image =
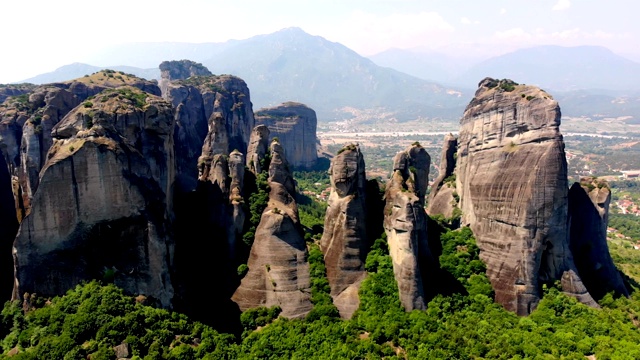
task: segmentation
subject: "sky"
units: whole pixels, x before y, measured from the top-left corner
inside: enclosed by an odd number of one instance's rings
[[[232,39],[243,39],[295,26],[307,32],[347,46],[365,57],[391,48],[412,49],[422,51],[435,51],[455,56],[485,58],[532,46],[549,44],[567,46],[590,45],[604,46],[618,54],[640,62],[640,1],[634,0],[348,0],[172,0],[100,0],[3,0],[0,6],[2,33],[0,37],[0,83],[17,82],[74,62],[85,62],[102,48],[119,44],[137,42],[222,42]],[[127,64],[92,64],[102,66]]]

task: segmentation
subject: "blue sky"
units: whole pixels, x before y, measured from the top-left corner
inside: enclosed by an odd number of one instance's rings
[[[169,1],[125,0],[96,1],[89,0],[4,0],[1,6],[3,33],[0,39],[3,51],[0,57],[0,83],[15,82],[75,62],[84,62],[102,47],[121,43],[150,41],[207,42],[220,42],[274,32],[286,27],[297,26],[309,33],[341,43],[366,56],[392,47],[436,51],[458,56],[481,58],[505,53],[519,48],[550,44],[569,46],[584,45],[600,45],[635,60],[640,60],[640,2],[633,0],[345,0],[247,0],[238,1],[194,0]],[[124,65],[120,64],[93,64],[98,65]]]

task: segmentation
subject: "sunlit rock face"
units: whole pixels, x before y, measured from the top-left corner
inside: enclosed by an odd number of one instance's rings
[[[406,310],[425,309],[428,300],[426,296],[426,288],[431,287],[433,275],[424,270],[430,268],[436,262],[430,250],[427,229],[427,217],[424,207],[430,161],[430,157],[423,147],[418,144],[414,144],[395,156],[392,176],[386,187],[385,196],[384,225],[393,265],[394,274],[398,285],[400,300]]]
[[[559,129],[561,115],[559,105],[549,94],[534,86],[518,85],[509,80],[498,81],[490,78],[481,81],[474,97],[465,110],[458,139],[456,186],[461,201],[462,223],[471,227],[481,250],[480,256],[487,266],[487,273],[496,294],[496,300],[506,308],[522,315],[529,314],[536,306],[541,296],[542,284],[560,280],[564,291],[576,297],[582,302],[593,306],[597,305],[580,279],[569,246],[567,222],[568,199],[567,167],[562,136]]]
[[[346,147],[332,159],[331,165],[329,170],[331,182],[331,192],[329,196],[327,210],[325,215],[324,230],[320,245],[323,252],[333,301],[343,318],[350,318],[359,306],[359,298],[358,293],[360,285],[366,274],[364,267],[367,253],[366,198],[366,182],[364,158],[358,146],[352,145]]]
[[[302,318],[312,309],[310,297],[310,277],[307,248],[300,228],[297,205],[295,201],[295,185],[283,148],[276,140],[269,145],[271,158],[268,181],[270,189],[268,205],[262,214],[260,222],[255,233],[255,237],[247,264],[249,269],[232,298],[242,311],[259,306],[271,307],[276,305],[282,308],[282,316],[289,318]]]
[[[173,240],[169,231],[169,213],[172,187],[175,175],[175,162],[173,150],[173,110],[170,104],[159,97],[132,87],[104,90],[90,104],[78,106],[68,114],[52,129],[53,142],[40,176],[39,188],[33,195],[31,213],[22,221],[13,249],[15,272],[14,299],[19,299],[26,292],[47,296],[60,295],[81,282],[96,279],[110,280],[130,294],[142,294],[155,299],[164,307],[171,307],[173,288],[170,277],[173,253]]]
[[[256,124],[264,124],[270,129],[270,139],[277,138],[283,146],[289,163],[295,168],[301,168],[310,169],[317,163],[317,139],[316,135],[317,123],[317,118],[314,110],[303,104],[295,102],[286,102],[275,107],[265,108],[257,110],[255,114],[255,118]]]

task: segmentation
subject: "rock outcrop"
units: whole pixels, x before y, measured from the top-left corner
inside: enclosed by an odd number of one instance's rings
[[[23,84],[0,84],[0,104],[4,102],[7,98],[11,97],[15,97],[26,94],[33,90],[37,86],[29,83],[25,83]]]
[[[424,207],[430,161],[430,157],[424,148],[417,143],[399,153],[394,157],[393,174],[385,190],[384,228],[386,233],[395,276],[398,286],[401,304],[407,311],[426,308],[427,294],[430,281],[428,271],[436,262],[430,251],[427,232],[427,217]]]
[[[474,97],[465,110],[458,139],[456,186],[461,202],[462,224],[470,226],[481,250],[480,257],[486,263],[488,276],[496,293],[496,300],[506,308],[521,315],[529,314],[536,306],[541,296],[542,284],[560,280],[564,291],[576,297],[582,302],[593,306],[597,305],[586,289],[577,272],[569,245],[567,228],[568,192],[567,167],[562,136],[559,131],[560,109],[557,102],[545,92],[533,86],[519,85],[509,80],[498,81],[487,77],[479,85]]]
[[[247,166],[251,172],[257,175],[262,171],[262,167],[260,160],[264,158],[269,146],[269,137],[270,131],[266,125],[257,125],[253,130],[250,137],[250,141],[247,152]]]
[[[161,94],[159,88],[152,82],[130,75],[110,70],[103,70],[73,81],[36,86],[23,86],[18,89],[30,91],[21,95],[8,98],[0,107],[0,150],[11,170],[12,174],[19,185],[18,190],[15,194],[17,215],[20,220],[30,211],[30,201],[38,186],[39,178],[39,173],[46,161],[45,156],[52,144],[51,130],[66,114],[79,104],[85,100],[88,107],[91,103],[91,97],[106,89],[129,85],[155,95]]]
[[[175,139],[179,178],[177,185],[181,191],[193,191],[197,183],[198,173],[198,159],[202,153],[202,144],[208,142],[212,148],[207,151],[212,155],[219,154],[229,155],[234,149],[246,154],[251,132],[255,125],[249,90],[245,82],[240,78],[230,75],[212,76],[192,76],[186,79],[167,82],[163,87],[163,97],[171,102],[176,109],[176,122]]]
[[[572,185],[569,191],[570,248],[574,256],[576,266],[581,277],[590,294],[596,299],[600,299],[609,292],[614,292],[618,295],[628,296],[629,293],[619,272],[615,266],[610,255],[607,243],[607,236],[608,212],[611,199],[611,193],[607,183],[601,180],[590,178],[584,178]]]
[[[264,211],[256,231],[248,262],[249,269],[232,298],[242,311],[259,306],[271,307],[277,305],[282,308],[282,316],[289,318],[303,318],[312,308],[310,297],[310,278],[307,248],[300,229],[297,206],[295,200],[295,185],[281,145],[277,141],[273,141],[270,146],[271,159],[268,179],[270,188],[268,205]]]
[[[169,232],[168,211],[175,168],[173,150],[173,112],[170,104],[160,98],[132,87],[104,90],[88,104],[78,106],[52,129],[53,143],[41,173],[38,190],[34,193],[31,212],[22,222],[14,244],[15,284],[12,298],[18,299],[26,292],[45,296],[60,295],[82,281],[96,279],[110,280],[130,294],[142,294],[155,299],[165,307],[170,307],[173,294],[170,271],[173,254],[173,241]]]
[[[331,192],[329,196],[324,225],[324,232],[320,242],[321,249],[324,254],[327,276],[331,290],[331,294],[334,303],[343,318],[350,318],[359,306],[359,298],[358,293],[360,285],[366,274],[364,267],[368,248],[366,217],[366,182],[364,158],[357,145],[348,145],[339,152],[332,160],[329,171],[331,182]]]
[[[270,139],[278,138],[285,149],[286,154],[290,164],[297,168],[301,168],[310,169],[317,163],[317,139],[316,135],[317,123],[317,119],[315,111],[303,104],[294,102],[286,102],[282,104],[274,107],[259,109],[255,114],[255,118],[256,124],[264,124],[270,129]]]
[[[447,219],[452,219],[456,215],[456,211],[459,198],[455,186],[455,176],[454,171],[456,163],[457,143],[457,138],[451,134],[447,134],[444,139],[444,143],[441,158],[439,176],[434,180],[429,197],[427,211],[429,215],[441,214]]]
[[[169,80],[179,80],[186,79],[193,76],[209,76],[213,74],[202,64],[190,60],[182,59],[184,60],[164,61],[159,66],[161,73],[161,78]]]
[[[13,263],[11,253],[12,245],[18,229],[18,221],[15,210],[12,186],[12,181],[7,164],[5,162],[4,157],[0,156],[0,264],[3,264],[0,268],[0,301],[8,301],[11,297],[11,292],[13,280]]]

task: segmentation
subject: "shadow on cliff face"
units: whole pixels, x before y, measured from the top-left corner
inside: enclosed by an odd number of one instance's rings
[[[445,269],[441,268],[439,260],[428,262],[421,262],[421,270],[423,277],[430,279],[430,283],[433,287],[429,289],[425,289],[425,297],[428,302],[439,294],[446,296],[450,296],[454,294],[468,295],[467,291],[463,284],[452,274]],[[439,259],[443,252],[443,245],[441,241],[441,235],[448,230],[438,222],[427,216],[427,228],[429,243],[429,247],[432,255],[435,259]]]
[[[2,153],[0,151],[0,254],[2,254],[0,258],[0,301],[4,302],[10,300],[13,286],[13,267],[12,248],[15,237],[18,230],[18,223],[13,195],[10,175]]]
[[[240,322],[240,309],[229,299],[240,282],[236,270],[237,266],[229,261],[226,237],[226,229],[219,222],[215,221],[216,213],[212,214],[211,204],[220,204],[220,200],[213,203],[211,199],[219,198],[222,194],[209,183],[200,182],[197,190],[190,192],[177,192],[174,197],[175,217],[175,263],[174,284],[176,284],[176,296],[174,300],[174,309],[208,325],[221,332],[240,334],[242,330]]]

